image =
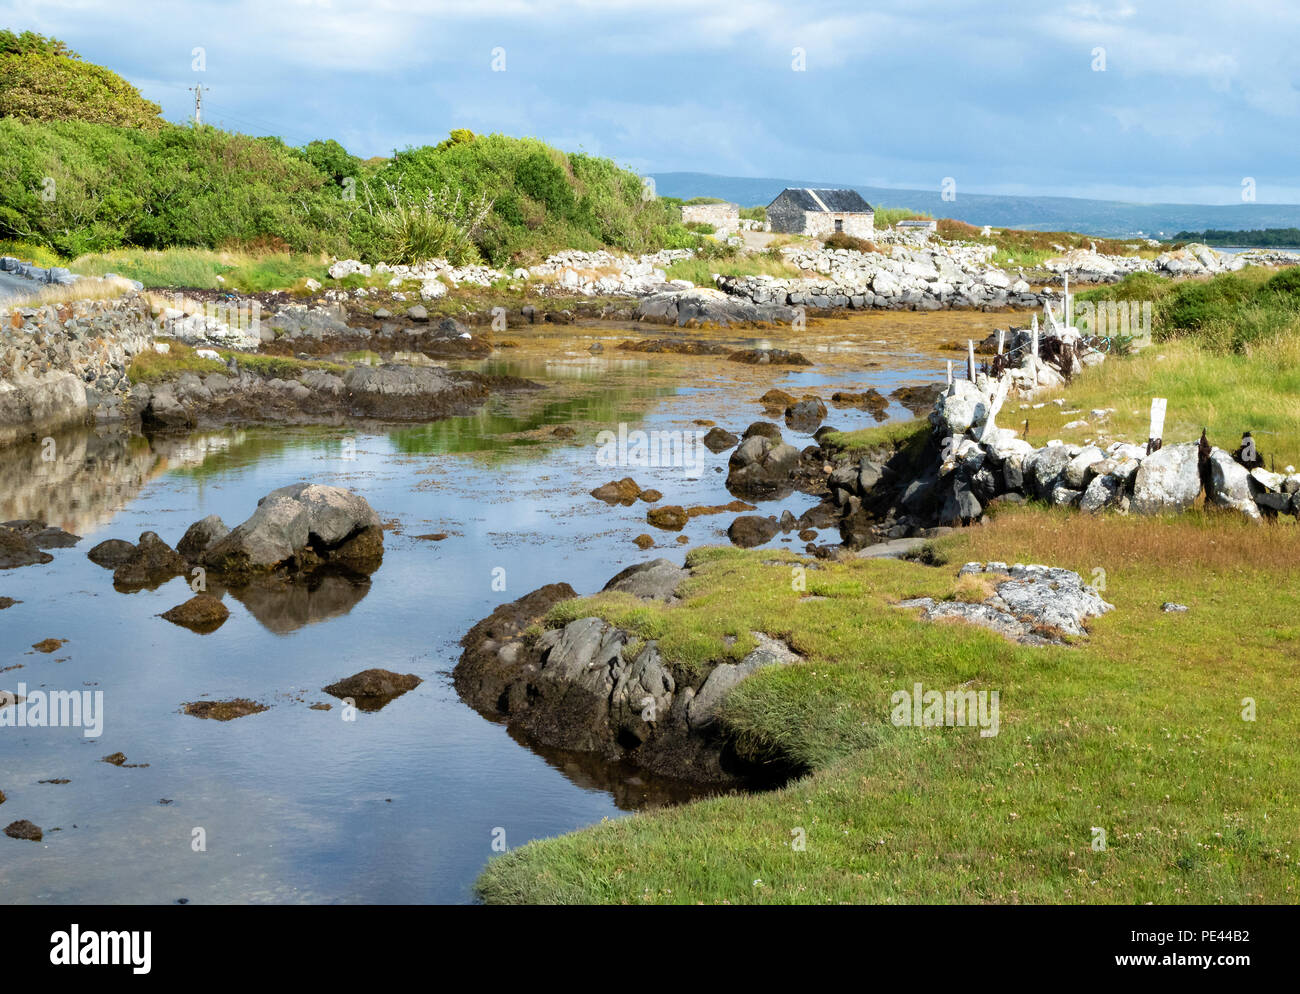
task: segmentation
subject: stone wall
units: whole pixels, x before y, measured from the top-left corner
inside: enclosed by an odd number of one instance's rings
[[[732,234],[739,230],[739,219],[737,204],[717,204],[685,205],[681,208],[682,224],[701,223],[712,225],[718,234]]]
[[[805,212],[803,234],[823,239],[827,238],[836,233],[836,221],[841,222],[843,234],[861,238],[871,238],[874,234],[874,214],[835,212],[810,212]]]
[[[0,445],[8,445],[25,437],[91,421],[115,421],[131,415],[126,369],[135,355],[152,347],[155,324],[148,301],[136,293],[112,300],[80,300],[40,306],[0,309]]]

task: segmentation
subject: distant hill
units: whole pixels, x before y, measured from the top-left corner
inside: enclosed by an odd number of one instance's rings
[[[1107,237],[1129,237],[1139,233],[1172,239],[1176,232],[1211,229],[1241,230],[1300,227],[1300,205],[1248,204],[1219,205],[1147,204],[1065,197],[1011,196],[962,193],[959,187],[955,201],[944,201],[937,190],[913,190],[872,187],[841,182],[720,176],[687,172],[652,173],[658,195],[675,197],[714,196],[747,206],[769,203],[785,187],[826,187],[855,189],[874,205],[906,207],[940,217],[950,217],[973,224],[1047,231],[1066,230]]]

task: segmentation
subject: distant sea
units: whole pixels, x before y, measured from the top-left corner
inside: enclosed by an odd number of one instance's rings
[[[1229,230],[1300,227],[1300,205],[1247,203],[1230,205],[1148,204],[1078,198],[1038,196],[1008,196],[957,192],[955,200],[944,201],[937,190],[915,190],[871,187],[841,182],[720,176],[702,173],[670,172],[652,174],[658,195],[686,198],[701,196],[719,197],[745,206],[766,205],[786,187],[849,188],[859,191],[872,206],[906,207],[938,217],[948,217],[974,224],[1048,231],[1065,230],[1106,237],[1146,237],[1169,238],[1180,231]]]

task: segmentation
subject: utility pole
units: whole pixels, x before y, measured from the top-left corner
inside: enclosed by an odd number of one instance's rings
[[[194,121],[196,125],[201,125],[201,109],[202,91],[211,89],[197,84],[196,86],[187,88],[195,93],[195,102]]]

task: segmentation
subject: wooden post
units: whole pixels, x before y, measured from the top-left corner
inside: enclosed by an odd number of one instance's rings
[[[1065,327],[1072,327],[1072,321],[1071,319],[1072,313],[1069,290],[1069,283],[1068,272],[1064,276],[1064,286],[1063,291],[1064,295],[1063,310],[1063,322]]]
[[[951,360],[947,360],[947,385],[951,388],[953,381],[953,365]]]
[[[1037,314],[1033,314],[1031,333],[1031,353],[1035,388],[1038,384],[1039,333],[1039,328]]]
[[[968,379],[973,382],[975,381],[976,370],[975,355],[973,340],[968,339]]]
[[[1148,455],[1160,449],[1162,445],[1163,428],[1165,419],[1167,402],[1167,398],[1153,398],[1150,413],[1150,424],[1147,451]]]
[[[997,346],[997,354],[1000,356],[1004,354],[1005,339],[1006,331],[1005,329],[998,329]]]

